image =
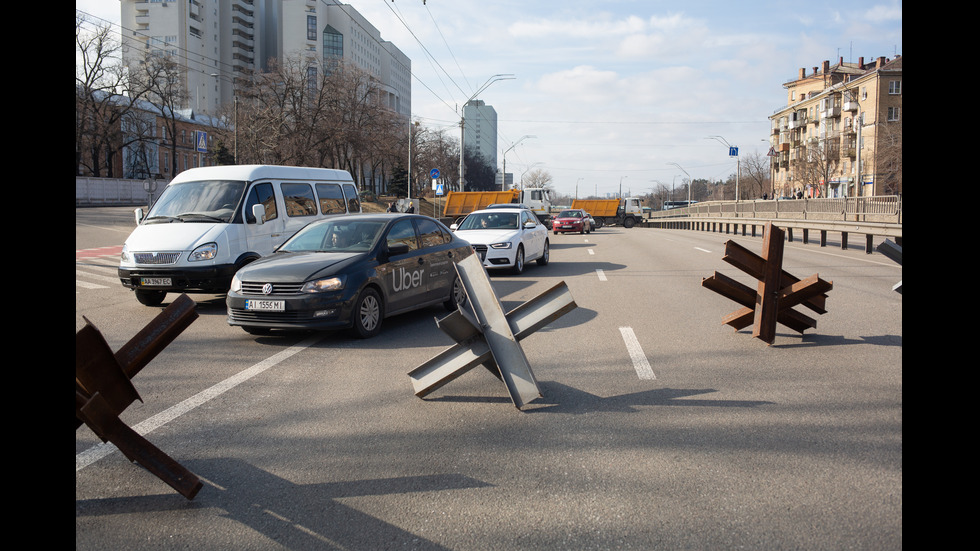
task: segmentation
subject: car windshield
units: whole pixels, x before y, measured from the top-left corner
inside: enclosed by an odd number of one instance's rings
[[[145,220],[150,223],[182,221],[187,222],[231,222],[247,185],[242,181],[209,180],[181,183],[168,186],[149,212]]]
[[[370,220],[352,221],[343,216],[338,218],[310,224],[298,232],[277,250],[285,252],[365,252],[371,249],[379,237],[385,225],[385,221],[377,220]]]
[[[559,213],[558,218],[581,218],[582,216],[581,211],[576,211],[566,210],[568,211],[563,211]]]
[[[458,228],[460,230],[499,229],[518,229],[518,223],[519,215],[516,213],[498,212],[478,212],[468,215]]]

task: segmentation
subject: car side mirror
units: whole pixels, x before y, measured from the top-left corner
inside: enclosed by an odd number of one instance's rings
[[[255,218],[256,224],[260,225],[264,223],[265,213],[265,208],[263,204],[259,203],[252,206],[252,213]]]
[[[395,256],[408,253],[410,250],[409,245],[404,243],[398,243],[394,244],[387,245],[388,254],[391,256]]]
[[[142,208],[138,208],[134,210],[135,221],[138,226],[142,220],[144,215],[143,210]]]

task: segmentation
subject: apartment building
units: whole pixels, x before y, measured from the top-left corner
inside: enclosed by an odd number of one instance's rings
[[[387,96],[385,100],[390,109],[409,117],[411,112],[411,62],[395,45],[381,39],[380,32],[351,6],[331,0],[121,0],[121,15],[123,59],[128,66],[137,66],[148,55],[166,55],[177,61],[182,70],[182,86],[186,93],[184,108],[203,114],[215,114],[220,106],[234,101],[237,78],[266,70],[269,58],[301,55],[312,61],[310,71],[327,71],[331,61],[339,59],[370,74]]]
[[[773,189],[776,197],[844,197],[901,194],[902,57],[891,59],[880,57],[868,63],[862,57],[856,63],[844,62],[843,57],[833,66],[828,60],[808,74],[805,68],[799,69],[798,77],[782,85],[787,89],[787,105],[772,115],[771,149]]]

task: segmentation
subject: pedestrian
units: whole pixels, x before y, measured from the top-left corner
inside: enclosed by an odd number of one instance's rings
[[[413,202],[410,202],[409,205],[408,210],[407,208],[406,213],[414,213],[415,211],[413,204]]]
[[[386,212],[391,213],[396,213],[397,211],[394,202],[389,202],[389,204]]]

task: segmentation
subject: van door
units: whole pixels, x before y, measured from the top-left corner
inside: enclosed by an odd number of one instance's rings
[[[308,183],[286,182],[280,182],[280,187],[285,208],[284,227],[284,241],[290,237],[300,229],[317,218],[318,208],[312,185]]]
[[[280,215],[275,187],[269,182],[260,182],[252,186],[246,197],[243,214],[247,244],[247,250],[253,251],[263,256],[270,254],[284,240],[283,233],[283,219]],[[265,209],[264,221],[257,221],[252,211],[255,204],[262,204]]]

